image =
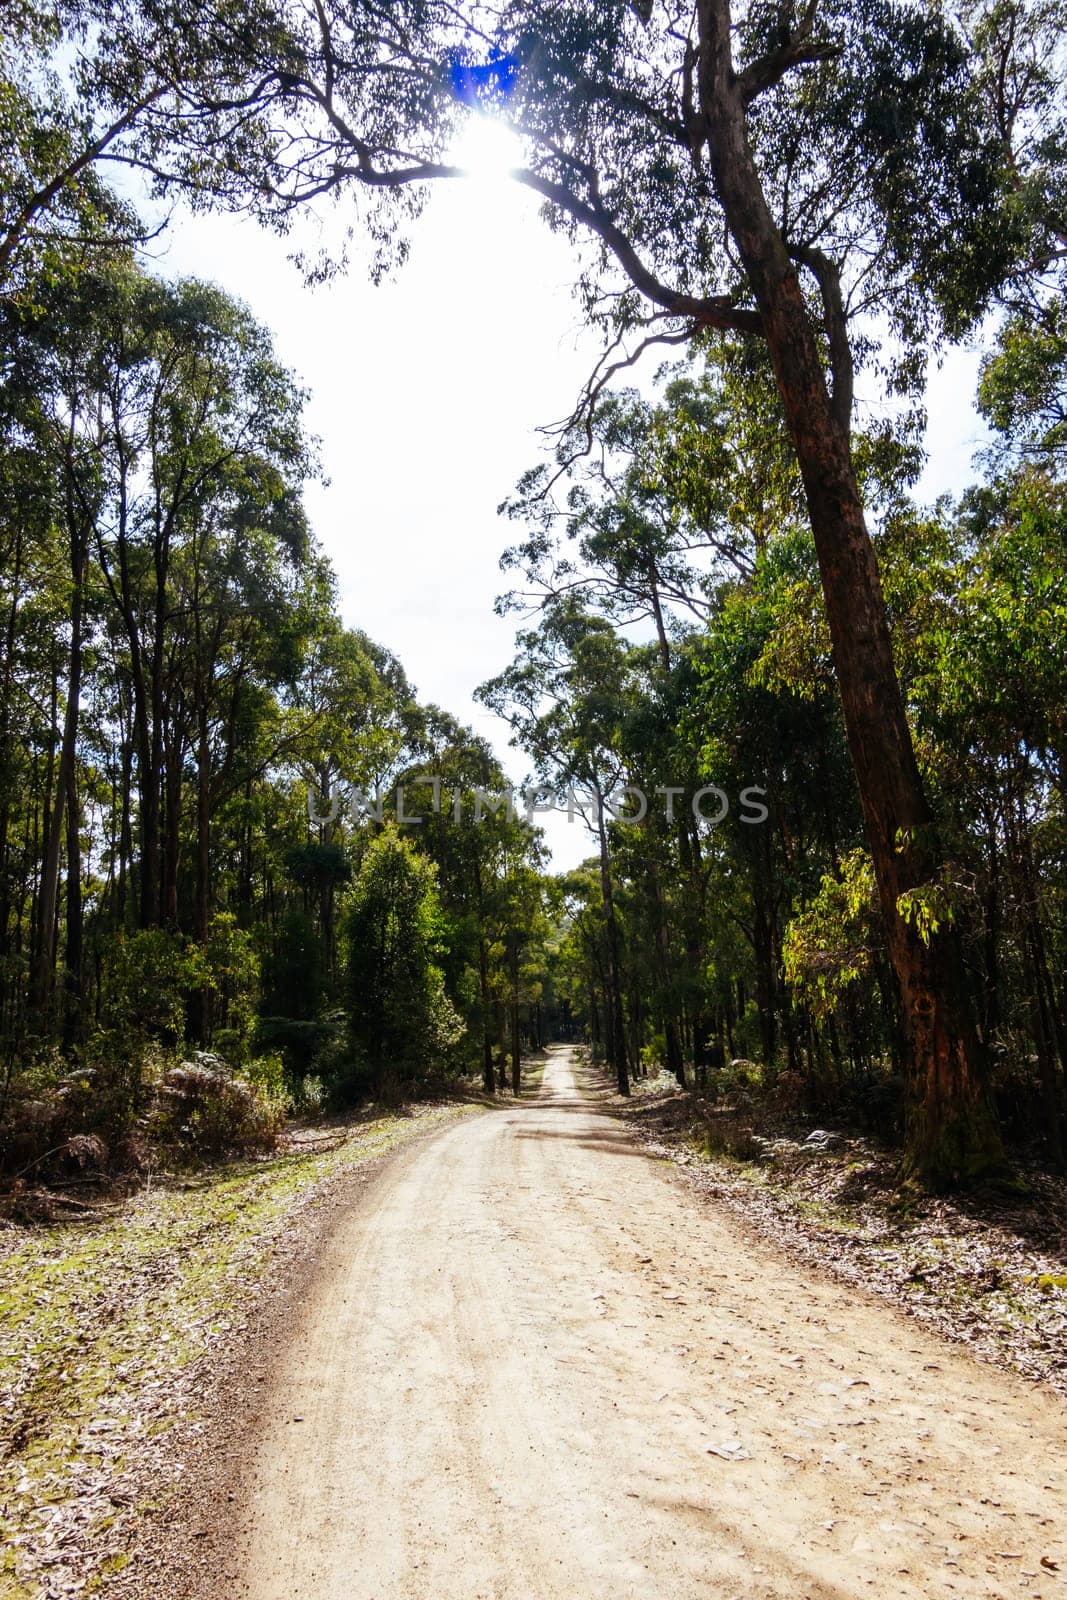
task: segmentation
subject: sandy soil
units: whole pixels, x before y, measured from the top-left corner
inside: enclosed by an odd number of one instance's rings
[[[748,1238],[736,1223],[696,1201],[602,1109],[565,1050],[553,1051],[538,1099],[459,1124],[399,1155],[335,1228],[264,1407],[256,1462],[238,1502],[217,1592],[268,1600],[678,1600],[699,1596],[780,1597],[1057,1596],[1067,1590],[1067,1412],[1055,1397],[974,1363],[876,1303],[814,1275]]]

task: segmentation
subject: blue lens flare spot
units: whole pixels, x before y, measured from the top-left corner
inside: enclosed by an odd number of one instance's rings
[[[459,51],[450,56],[449,66],[452,89],[457,99],[470,106],[485,106],[505,102],[513,89],[518,72],[518,62],[514,56],[505,52],[491,54],[487,60],[478,63]]]

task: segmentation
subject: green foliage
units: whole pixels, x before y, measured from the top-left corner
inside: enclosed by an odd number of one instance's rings
[[[444,932],[433,865],[420,856],[395,827],[389,826],[369,846],[354,884],[345,917],[346,967],[351,1043],[358,1071],[362,1067],[376,1093],[387,1098],[428,1079],[446,1061],[448,1051],[462,1036],[463,1025],[447,995],[438,961],[444,947]],[[351,1083],[338,1088],[351,1092]]]
[[[857,849],[841,861],[838,876],[825,875],[820,890],[806,910],[791,921],[783,938],[783,959],[786,979],[820,1020],[833,1014],[848,987],[861,981],[870,971],[877,902],[872,864],[866,852]]]
[[[905,923],[914,927],[924,945],[929,946],[931,940],[943,926],[954,921],[954,909],[951,896],[951,887],[946,881],[921,885],[898,896],[897,907]]]
[[[183,1036],[187,995],[198,986],[204,975],[201,953],[178,936],[156,927],[116,937],[110,954],[103,991],[104,1011],[116,1036],[128,1040],[158,1039],[173,1045]]]
[[[287,1109],[279,1060],[268,1058],[254,1065],[246,1076],[238,1077],[220,1058],[202,1052],[192,1061],[170,1066],[164,1071],[156,1102],[146,1124],[150,1139],[173,1157],[186,1160],[272,1148]]]
[[[250,1083],[265,1106],[276,1115],[283,1115],[292,1107],[284,1061],[279,1054],[254,1056],[241,1070],[241,1076]]]
[[[326,982],[320,933],[306,912],[293,906],[283,916],[263,962],[263,989],[262,1008],[264,1016],[302,1023],[311,1022],[317,1017],[325,996]]]
[[[255,1005],[259,990],[259,960],[253,935],[239,927],[234,912],[223,912],[213,917],[209,925],[207,944],[195,950],[196,982],[209,995],[214,1019],[211,1032],[218,1050],[235,1065],[246,1059],[255,1022]]]
[[[324,1081],[337,1099],[427,1085],[441,1068],[478,1067],[493,1088],[493,1057],[539,1039],[545,1015],[643,1069],[668,1056],[707,1079],[717,1052],[752,1052],[768,1076],[881,1085],[900,1048],[830,643],[807,499],[789,428],[746,245],[707,141],[709,29],[728,26],[755,175],[803,295],[794,332],[816,331],[809,397],[824,365],[876,534],[898,673],[944,850],[897,904],[925,945],[954,920],[989,1039],[1039,1074],[1049,1127],[1062,1120],[1067,602],[1063,491],[1067,130],[1062,87],[1064,0],[971,0],[954,11],[909,0],[825,0],[817,7],[708,3],[684,19],[645,5],[516,0],[492,16],[427,0],[370,9],[324,0],[309,29],[287,8],[88,4],[9,11],[0,57],[0,1036],[9,1068],[1,1104],[30,1160],[44,1137],[125,1135],[164,1092],[166,1138],[189,1154],[260,1136],[291,1088]],[[456,68],[487,25],[515,80],[485,92],[495,112],[522,129],[524,171],[554,227],[595,238],[578,287],[586,319],[620,341],[639,326],[700,356],[649,393],[599,387],[559,439],[554,466],[527,473],[509,510],[526,527],[508,562],[542,604],[511,665],[484,688],[547,787],[584,789],[597,861],[548,887],[536,831],[518,818],[450,822],[447,800],[411,835],[320,808],[331,786],[503,787],[492,751],[438,708],[417,705],[398,661],[339,619],[335,580],[311,541],[301,491],[316,468],[299,386],[248,309],[208,282],[157,280],[135,257],[141,222],[100,180],[103,160],[146,165],[159,192],[246,208],[284,228],[309,196],[347,190],[376,271],[404,256],[406,231],[461,122],[479,110]],[[978,400],[998,436],[984,487],[929,512],[905,498],[920,469],[920,399],[931,348],[981,326],[992,328]],[[604,798],[619,783],[765,790],[767,824],[711,829],[687,817],[609,818]],[[861,431],[850,417],[854,368],[879,422]],[[197,1046],[218,1053],[179,1084],[173,1057]]]
[[[225,1035],[228,1055],[238,1061],[246,1051],[254,1020],[254,1002],[258,989],[259,967],[252,936],[238,927],[233,913],[218,913],[209,924],[207,945],[201,946],[161,929],[149,929],[116,939],[108,964],[103,999],[107,1023],[118,1038],[177,1042],[184,1036],[187,1005],[192,992],[207,991],[218,1030]]]
[[[1067,302],[1058,298],[1044,306],[1012,314],[999,334],[996,348],[983,359],[978,396],[979,407],[989,422],[1018,454],[1061,467],[1067,456]]]

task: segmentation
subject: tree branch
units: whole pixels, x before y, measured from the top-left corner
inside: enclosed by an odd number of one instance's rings
[[[854,366],[842,293],[840,272],[836,263],[822,251],[812,246],[791,248],[793,260],[809,268],[819,285],[824,311],[824,325],[828,336],[832,382],[831,405],[837,422],[847,436],[850,430],[854,396]]]
[[[798,66],[832,59],[841,53],[841,46],[827,41],[819,41],[813,37],[819,0],[809,0],[800,21],[779,48],[757,59],[738,75],[738,88],[744,104],[749,105],[761,94],[774,87],[792,70]]]
[[[31,221],[42,211],[48,208],[67,184],[77,177],[101,155],[113,141],[133,123],[137,117],[164,93],[164,86],[159,85],[128,108],[121,116],[80,152],[57,174],[29,198],[0,241],[0,281],[4,277],[14,254]]]
[[[513,175],[515,181],[532,190],[597,235],[622,267],[633,285],[648,299],[670,314],[691,319],[697,326],[729,331],[760,334],[763,330],[762,317],[758,311],[736,307],[728,296],[694,296],[674,290],[663,284],[644,263],[625,234],[601,211],[581,200],[564,187],[528,169],[519,169]]]

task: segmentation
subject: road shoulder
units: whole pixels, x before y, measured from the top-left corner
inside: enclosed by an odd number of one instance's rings
[[[10,1229],[0,1238],[0,1303],[5,1311],[0,1346],[0,1544],[0,1595],[5,1600],[60,1600],[92,1592],[132,1600],[220,1595],[212,1563],[274,1362],[281,1358],[294,1308],[314,1287],[324,1244],[394,1162],[481,1107],[451,1103],[408,1108],[400,1113],[297,1134],[276,1159],[247,1162],[155,1186],[77,1226]]]

